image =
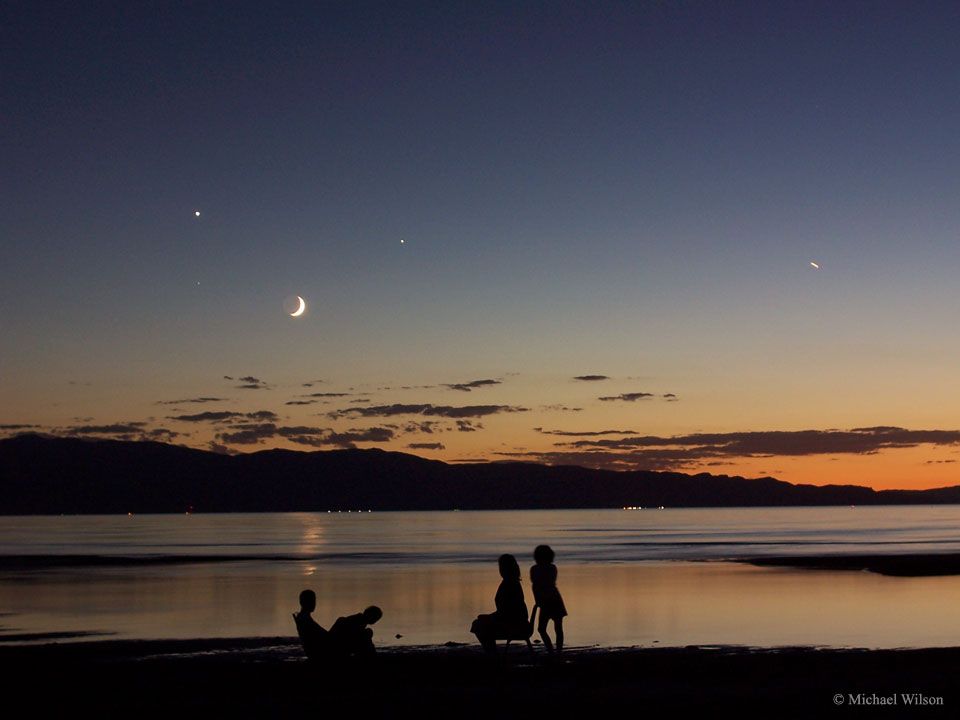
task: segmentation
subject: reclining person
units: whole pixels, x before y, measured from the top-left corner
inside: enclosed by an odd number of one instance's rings
[[[316,607],[316,596],[314,591],[308,589],[301,592],[299,598],[301,609],[299,613],[294,613],[293,616],[304,651],[308,658],[313,661],[324,659],[330,655],[331,647],[330,633],[316,622],[311,615]]]

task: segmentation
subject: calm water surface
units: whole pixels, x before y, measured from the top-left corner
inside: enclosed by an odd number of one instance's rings
[[[414,644],[474,641],[468,630],[472,617],[491,610],[498,581],[496,556],[512,551],[526,569],[535,544],[549,543],[557,553],[560,588],[570,614],[565,624],[568,646],[725,644],[885,647],[960,645],[960,578],[889,578],[868,573],[759,568],[722,560],[759,555],[960,552],[960,506],[912,506],[873,508],[769,508],[408,513],[359,513],[29,517],[0,517],[0,555],[150,557],[177,557],[187,562],[163,564],[62,565],[0,570],[0,641],[23,632],[101,632],[125,638],[172,638],[292,635],[297,594],[307,586],[317,591],[321,625],[375,602],[386,612],[375,633],[380,644]]]

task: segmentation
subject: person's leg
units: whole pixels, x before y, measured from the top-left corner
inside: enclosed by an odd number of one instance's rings
[[[495,629],[490,617],[481,615],[474,622],[471,628],[484,650],[489,653],[496,653]]]
[[[550,638],[547,632],[547,626],[549,619],[548,617],[543,615],[541,609],[541,613],[538,619],[538,631],[545,647],[548,652],[553,652],[553,646]]]
[[[367,656],[374,655],[376,652],[374,644],[372,639],[373,635],[373,630],[369,628],[366,628],[358,644],[359,645],[357,653],[360,656]]]
[[[562,617],[558,617],[554,620],[556,639],[556,648],[558,652],[562,651],[564,642],[563,625]]]

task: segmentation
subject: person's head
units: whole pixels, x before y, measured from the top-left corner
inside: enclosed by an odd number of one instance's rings
[[[519,581],[521,574],[519,566],[514,556],[510,554],[502,554],[498,560],[499,570],[501,577],[505,580],[515,580]]]
[[[313,590],[306,589],[300,593],[299,600],[302,611],[309,613],[314,611],[316,607],[316,596]]]
[[[538,545],[534,551],[534,559],[537,564],[549,564],[553,562],[555,555],[551,547],[547,545]]]
[[[376,606],[369,606],[362,613],[364,621],[368,625],[375,624],[380,618],[381,620],[383,614],[381,609]]]

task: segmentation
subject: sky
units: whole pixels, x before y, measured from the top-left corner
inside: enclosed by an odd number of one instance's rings
[[[376,446],[447,461],[521,460],[612,468],[775,476],[789,482],[919,488],[960,484],[960,335],[954,331],[960,305],[960,74],[960,5],[928,2],[620,2],[237,3],[4,3],[0,16],[0,431],[161,440],[224,452]],[[308,304],[302,317],[286,314],[297,295]]]

